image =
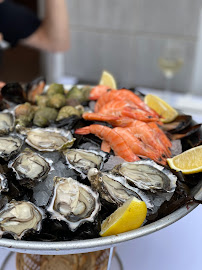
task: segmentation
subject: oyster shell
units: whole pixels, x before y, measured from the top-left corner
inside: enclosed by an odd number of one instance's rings
[[[127,200],[131,197],[135,196],[137,198],[144,201],[147,205],[147,208],[151,209],[153,208],[153,204],[151,202],[149,198],[145,193],[138,189],[134,187],[128,185],[125,178],[120,176],[116,176],[111,173],[103,172],[101,172],[94,168],[93,168],[89,170],[88,174],[88,178],[90,182],[93,189],[97,190],[102,198],[109,202],[117,205],[120,206]]]
[[[13,131],[15,122],[14,116],[10,113],[2,113],[4,112],[0,113],[0,136],[2,135],[6,135]]]
[[[20,184],[28,188],[32,188],[44,179],[46,178],[50,170],[51,166],[51,165],[48,161],[38,154],[34,152],[30,149],[27,148],[15,158],[15,160],[9,163],[9,167],[13,169],[13,170],[16,174],[16,178],[18,179]]]
[[[4,174],[1,174],[0,172],[0,193],[3,192],[7,192],[8,190],[8,183],[7,179]]]
[[[80,224],[87,222],[87,221],[92,222],[94,221],[95,217],[100,209],[99,196],[97,192],[92,191],[90,187],[86,186],[71,178],[65,178],[55,177],[54,180],[54,186],[55,184],[53,196],[50,204],[46,210],[52,214],[51,218],[65,221],[68,225],[71,230],[74,231],[78,228]]]
[[[93,168],[102,169],[104,161],[107,159],[108,155],[108,154],[102,151],[87,150],[81,149],[68,149],[63,152],[63,153],[65,157],[66,161],[70,168],[74,168],[76,171],[80,173],[82,177],[86,177],[87,174],[89,169]]]
[[[72,135],[70,131],[62,130],[64,129],[50,128],[34,128],[36,129],[31,129],[26,132],[27,137],[26,139],[26,143],[28,144],[39,151],[44,151],[49,152],[61,150],[68,148],[70,148],[73,144],[75,140]]]
[[[130,185],[134,185],[139,188],[145,190],[150,190],[151,192],[162,191],[170,192],[174,191],[174,190],[176,186],[177,177],[174,175],[169,171],[163,167],[157,164],[151,160],[145,160],[143,161],[130,162],[125,162],[119,165],[115,166],[113,170],[112,171],[113,173],[117,173],[122,176],[126,178],[126,180]]]
[[[14,155],[18,153],[19,152],[21,148],[23,143],[22,139],[18,136],[14,136],[9,135],[11,136],[4,136],[0,137],[0,158],[2,158],[7,161],[8,160]]]
[[[41,228],[41,223],[42,221],[45,216],[42,210],[35,206],[33,203],[24,201],[18,201],[12,200],[10,203],[6,204],[6,205],[0,212],[0,234],[2,235],[5,233],[10,233],[16,239],[21,239],[23,235],[27,232],[31,230],[39,231]]]

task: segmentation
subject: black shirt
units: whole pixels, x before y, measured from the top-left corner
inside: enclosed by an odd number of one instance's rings
[[[40,24],[41,23],[37,16],[29,9],[21,5],[17,4],[10,0],[6,0],[2,3],[0,3],[0,31],[3,35],[4,40],[8,42],[13,46],[17,44],[18,40],[21,39],[25,38],[29,36],[34,32],[36,31]]]

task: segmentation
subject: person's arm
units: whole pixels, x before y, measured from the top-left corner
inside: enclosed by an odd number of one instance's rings
[[[45,0],[45,16],[41,24],[37,30],[32,34],[28,37],[20,40],[20,43],[32,47],[39,49],[53,52],[60,51],[65,51],[69,49],[69,28],[67,8],[66,4],[66,0]]]

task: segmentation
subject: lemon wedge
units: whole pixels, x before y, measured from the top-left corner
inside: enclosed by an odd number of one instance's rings
[[[145,96],[144,101],[147,105],[159,114],[163,123],[169,123],[173,121],[178,115],[178,113],[176,110],[163,100],[157,96],[150,94],[149,94]]]
[[[102,73],[99,83],[99,85],[103,85],[107,86],[111,89],[117,89],[117,84],[115,79],[111,73],[105,70]]]
[[[170,167],[171,168],[177,171],[180,171],[185,174],[190,174],[202,172],[202,145],[190,149],[172,158],[167,159],[167,161]]]
[[[147,208],[145,202],[140,200],[135,197],[133,197],[129,199],[120,207],[113,213],[102,222],[100,235],[103,236],[107,236],[114,235],[132,230],[140,227],[144,221],[146,217],[147,212]]]

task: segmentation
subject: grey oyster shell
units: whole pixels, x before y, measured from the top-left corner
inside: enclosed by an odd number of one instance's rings
[[[158,165],[154,161],[150,160],[141,160],[143,161],[129,162],[125,162],[119,165],[115,166],[112,172],[120,175],[126,178],[126,181],[131,185],[138,187],[139,189],[146,190],[150,190],[151,192],[164,191],[169,192],[173,192],[176,186],[177,177],[174,175],[169,171],[162,166]]]
[[[87,150],[81,149],[75,149],[71,148],[73,149],[68,149],[64,151],[63,152],[64,156],[69,167],[74,169],[81,174],[82,177],[85,178],[89,170],[89,169],[93,168],[102,169],[104,162],[107,159],[108,155],[108,154],[102,151]]]
[[[52,219],[62,220],[66,222],[71,230],[74,231],[83,223],[87,222],[93,222],[99,210],[100,210],[99,195],[97,192],[95,192],[89,187],[71,178],[66,178],[54,177],[54,190],[51,202],[47,209],[50,214]]]
[[[16,239],[21,239],[23,235],[27,232],[31,230],[38,231],[40,231],[41,227],[41,223],[42,221],[45,217],[44,213],[40,208],[36,207],[33,203],[24,201],[18,201],[12,200],[11,202],[6,204],[6,205],[0,212],[0,233],[1,237],[4,233],[10,233]]]
[[[23,143],[22,139],[18,136],[14,135],[10,135],[8,136],[4,136],[0,137],[0,158],[2,158],[7,161],[8,160],[13,156],[17,154],[20,150],[23,144]]]
[[[0,195],[2,191],[3,192],[7,192],[9,190],[8,187],[8,183],[7,179],[4,174],[1,174],[0,172]]]
[[[11,113],[7,112],[1,112],[0,115],[0,136],[9,134],[9,133],[13,131],[15,123],[15,121],[14,117]]]
[[[26,139],[26,143],[28,144],[39,151],[51,152],[54,151],[62,150],[68,148],[70,148],[73,144],[75,140],[72,135],[70,131],[67,131],[63,129],[51,128],[34,128],[36,129],[31,129],[26,132],[27,137]]]
[[[113,175],[115,174],[105,172],[101,172],[94,168],[93,168],[89,170],[88,174],[88,178],[90,182],[93,189],[98,191],[101,197],[107,201],[116,205],[120,206],[127,200],[131,197],[135,197],[141,200],[145,201],[146,204],[148,209],[153,209],[153,205],[148,196],[142,191],[138,189],[127,184],[126,180],[124,177]]]
[[[31,150],[31,149],[27,148],[22,152],[12,161],[10,161],[8,167],[12,168],[15,173],[16,173],[16,177],[19,181],[19,184],[28,188],[32,188],[44,179],[46,178],[51,168],[51,162]]]

